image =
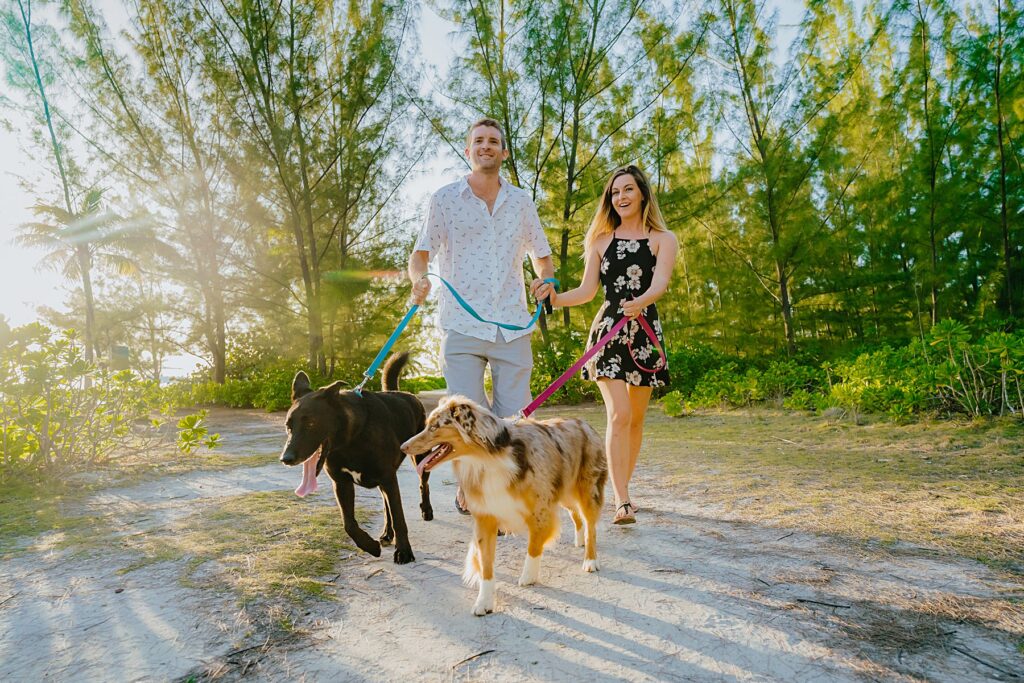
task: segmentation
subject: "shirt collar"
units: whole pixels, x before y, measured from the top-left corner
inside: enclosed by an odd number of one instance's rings
[[[495,204],[495,208],[499,205],[509,186],[509,181],[503,174],[499,174],[499,189]],[[474,196],[471,188],[468,182],[468,174],[462,177],[459,191],[462,196]]]

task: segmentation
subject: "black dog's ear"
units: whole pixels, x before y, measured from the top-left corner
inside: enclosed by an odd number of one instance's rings
[[[293,380],[291,392],[291,399],[293,402],[312,391],[309,378],[304,371],[298,371]]]
[[[350,386],[349,383],[343,380],[336,380],[329,385],[322,388],[324,394],[329,397],[342,391],[347,387]]]

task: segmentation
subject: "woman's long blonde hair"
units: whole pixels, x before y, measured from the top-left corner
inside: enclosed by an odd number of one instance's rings
[[[598,208],[586,234],[584,242],[584,254],[589,253],[589,249],[603,235],[611,234],[621,224],[621,220],[612,203],[612,186],[616,179],[623,175],[632,175],[642,195],[641,213],[645,234],[655,230],[667,231],[668,229],[648,179],[640,168],[632,164],[617,169],[606,183]]]

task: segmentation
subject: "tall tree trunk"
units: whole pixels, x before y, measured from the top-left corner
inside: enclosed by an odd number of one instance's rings
[[[1000,199],[1000,220],[1005,277],[1004,285],[1005,299],[1001,307],[1003,314],[1014,317],[1013,301],[1015,293],[1013,282],[1012,248],[1009,229],[1007,183],[1007,172],[1006,168],[1004,118],[1002,108],[1002,99],[1001,80],[1004,42],[1002,20],[1002,1],[997,0],[996,6],[997,34],[997,46],[995,54],[994,85],[999,163]]]
[[[75,249],[76,257],[79,266],[85,302],[85,341],[86,359],[90,362],[94,360],[95,338],[95,308],[94,297],[91,280],[91,258],[88,244],[78,244]]]
[[[939,161],[934,142],[934,131],[931,125],[930,96],[930,80],[929,41],[928,26],[921,0],[917,0],[917,7],[921,36],[923,91],[923,104],[925,131],[929,147],[929,208],[928,227],[931,271],[929,275],[930,320],[932,325],[936,325],[938,314],[938,300],[937,291],[938,285],[937,250],[938,246],[936,237],[937,227],[935,221],[936,204],[937,168]]]
[[[40,73],[38,59],[36,55],[31,22],[31,0],[17,0],[34,77],[43,110],[43,114],[50,140],[51,147],[58,169],[66,209],[69,215],[76,215],[71,198],[70,182],[64,164],[60,146],[57,140],[53,124],[53,119],[43,80]],[[91,264],[88,252],[88,245],[80,245],[75,248],[79,266],[83,269],[81,274],[86,303],[85,356],[87,361],[92,362],[95,357],[94,345],[95,329],[95,313],[89,268]]]

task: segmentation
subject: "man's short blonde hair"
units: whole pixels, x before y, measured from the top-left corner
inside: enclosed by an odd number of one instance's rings
[[[498,121],[492,118],[486,117],[478,120],[471,125],[467,133],[466,140],[467,148],[471,141],[473,131],[478,127],[484,126],[488,127],[492,127],[498,130],[502,148],[503,150],[507,149],[507,145],[503,129]]]

